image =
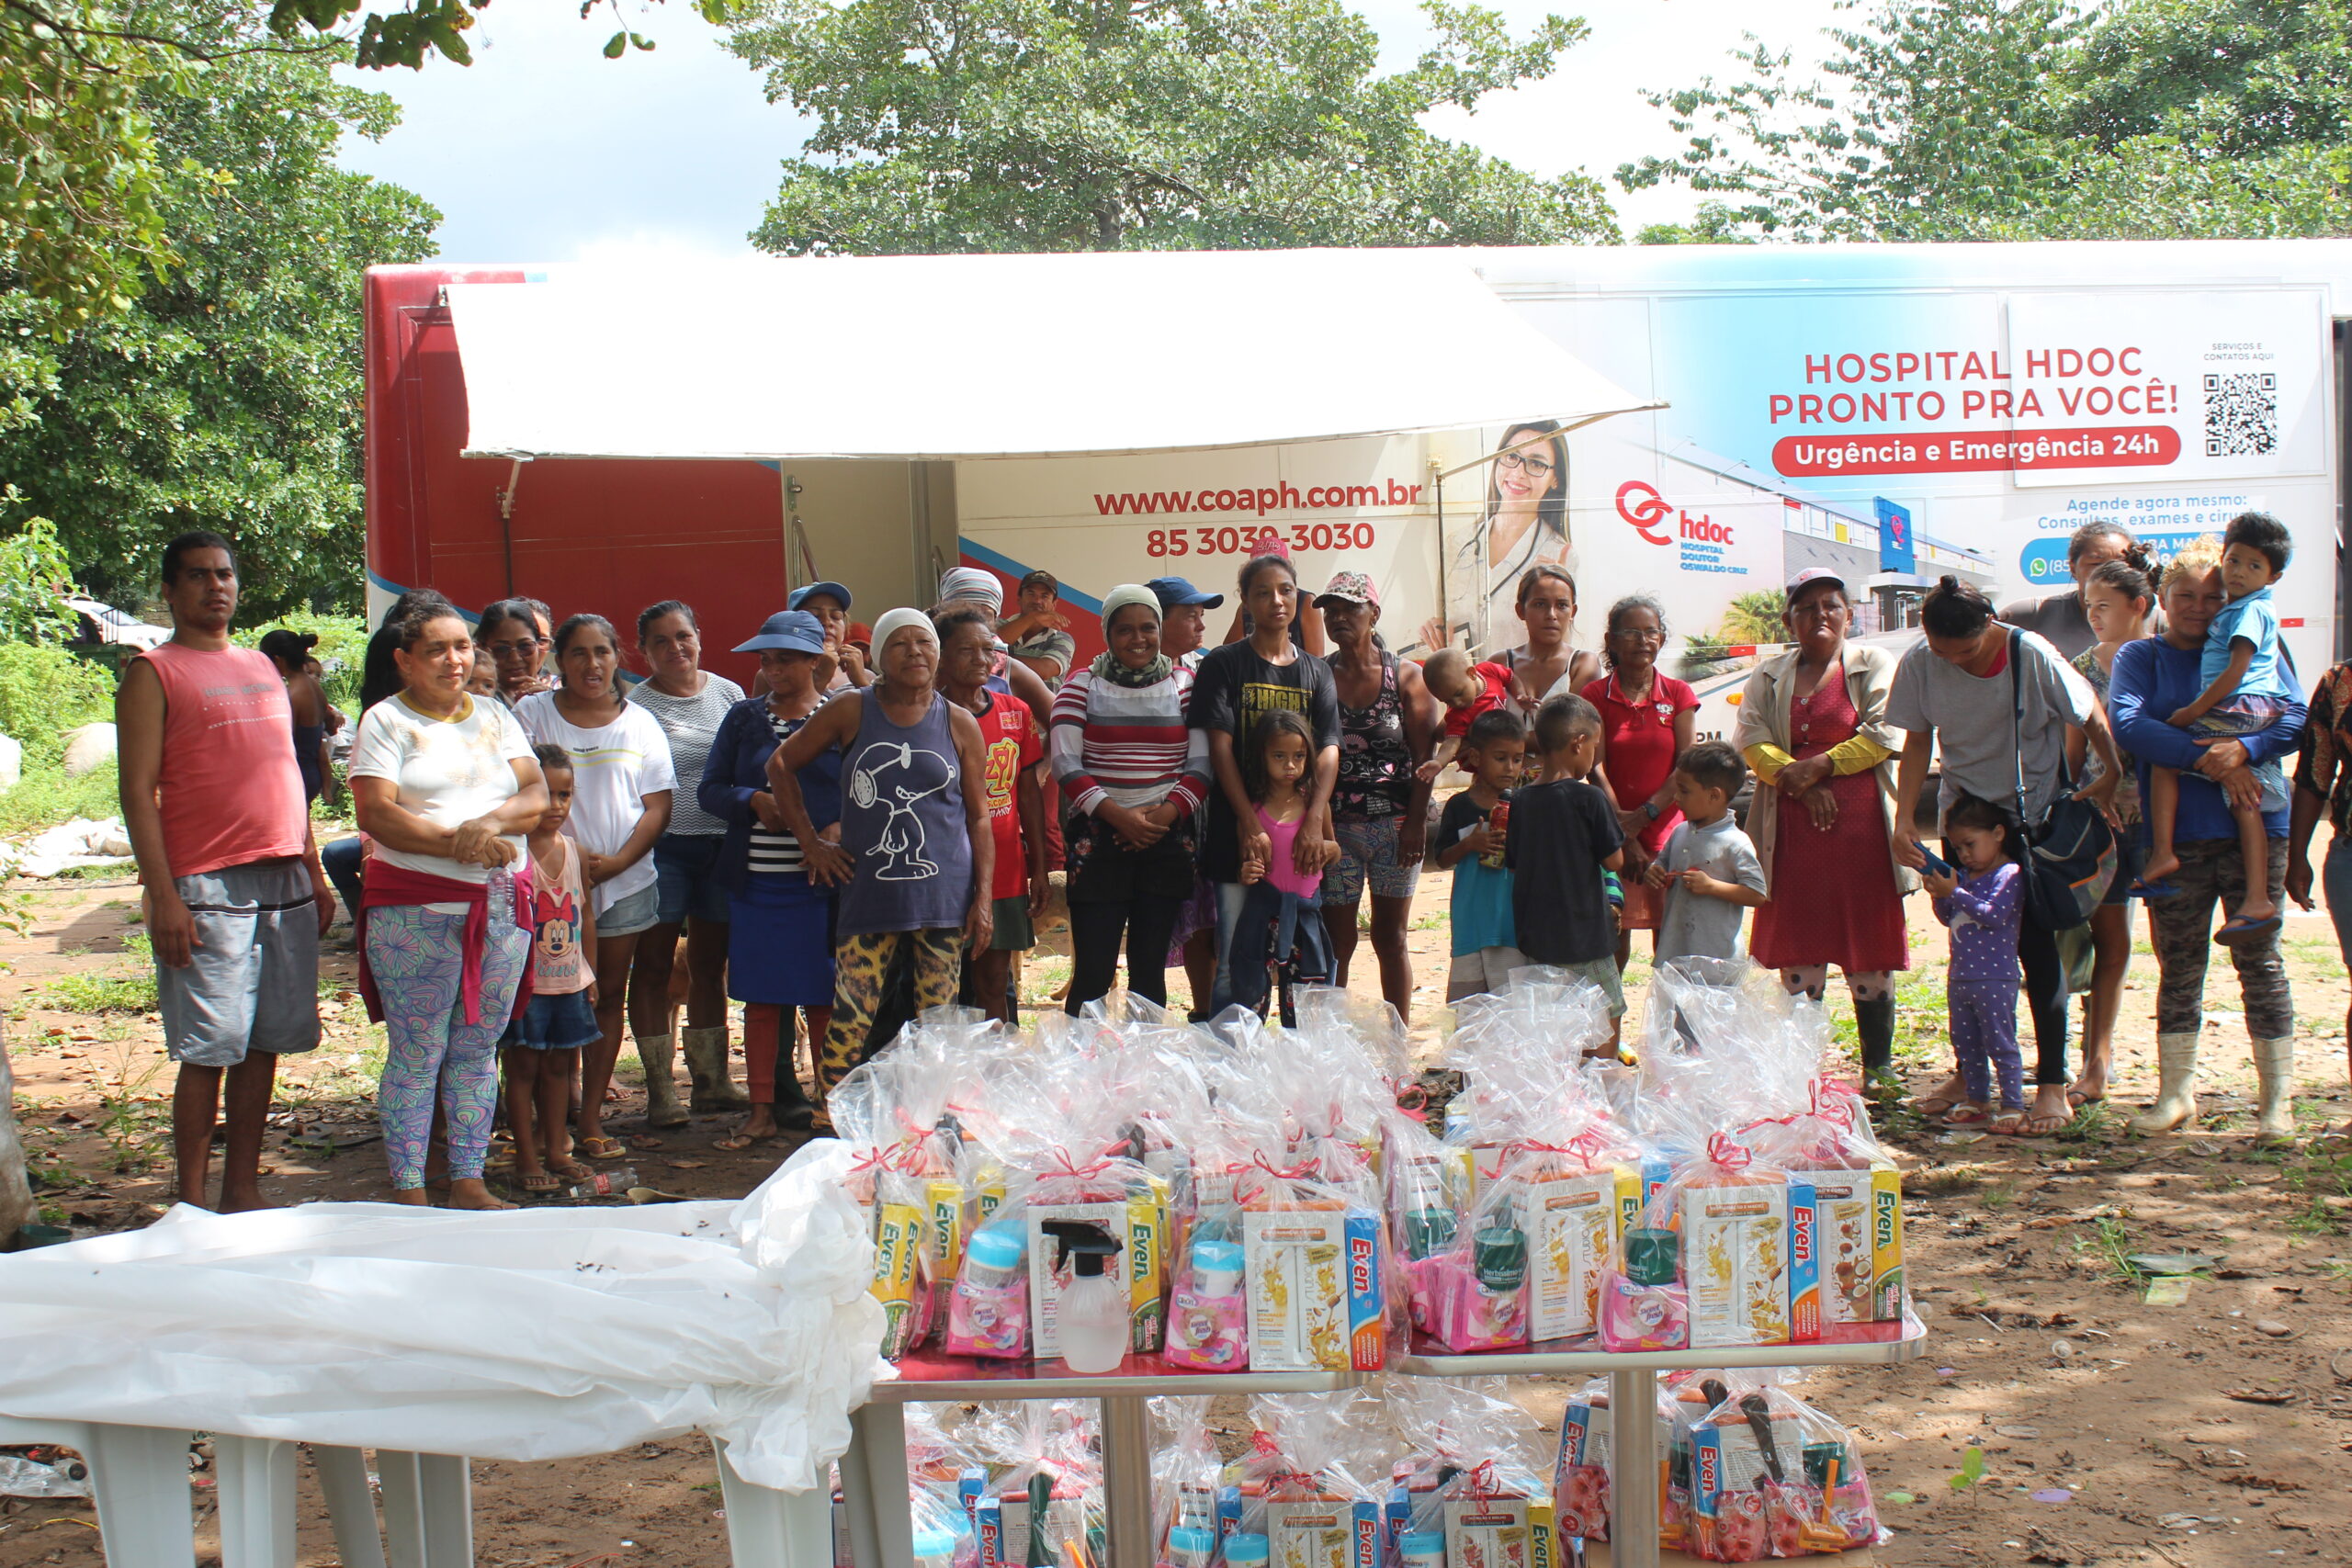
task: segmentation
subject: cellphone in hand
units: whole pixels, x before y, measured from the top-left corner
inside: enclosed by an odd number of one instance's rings
[[[1915,845],[1921,852],[1925,859],[1925,871],[1939,877],[1957,878],[1957,874],[1953,867],[1939,856],[1922,841],[1915,839]]]

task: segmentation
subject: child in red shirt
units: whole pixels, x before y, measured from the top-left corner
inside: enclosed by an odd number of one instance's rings
[[[1420,780],[1432,783],[1452,761],[1470,726],[1479,716],[1522,699],[1518,681],[1510,668],[1491,661],[1472,661],[1464,650],[1447,647],[1431,655],[1422,667],[1424,684],[1447,708],[1443,739],[1434,755],[1418,770]]]

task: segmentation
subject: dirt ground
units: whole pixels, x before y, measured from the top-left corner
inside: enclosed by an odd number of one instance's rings
[[[1888,1134],[1905,1166],[1910,1281],[1933,1335],[1925,1359],[1898,1368],[1815,1374],[1806,1395],[1855,1427],[1894,1540],[1878,1555],[1887,1564],[2030,1562],[2226,1568],[2269,1561],[2352,1562],[2352,1143],[2314,1137],[2290,1154],[2252,1147],[2251,1075],[2236,998],[2217,959],[2200,1118],[2183,1134],[2143,1140],[2122,1123],[2154,1092],[2153,961],[2140,942],[2117,1044],[2116,1097],[2052,1140],[1950,1134],[1899,1114]],[[83,1235],[146,1224],[167,1200],[169,1072],[134,936],[137,893],[126,878],[31,884],[29,933],[0,939],[0,1003],[45,1217]],[[697,1437],[575,1461],[474,1465],[477,1559],[490,1568],[722,1568],[726,1539],[708,1448]],[[349,988],[351,959],[338,954],[322,987],[326,1043],[285,1073],[266,1161],[268,1185],[282,1201],[367,1199],[384,1190],[380,1145],[332,1145],[368,1135],[381,1041]],[[2286,944],[2299,1011],[2299,1115],[2311,1133],[2346,1121],[2344,971],[2325,917],[2295,917]],[[718,1151],[727,1121],[701,1119],[632,1156],[647,1183],[683,1196],[735,1196],[755,1185],[786,1150]],[[36,1563],[94,1568],[102,1561],[86,1504],[0,1501],[0,1568]],[[1915,1089],[1932,1084],[1941,1060],[1941,934],[1913,899],[1914,970],[1903,990],[1898,1050]],[[1442,889],[1424,892],[1413,944],[1416,1036],[1431,1054],[1439,1044],[1448,936]],[[2151,1305],[2134,1254],[2210,1254],[2181,1305]],[[1023,973],[1028,1004],[1044,1004],[1069,973],[1062,931]],[[335,1562],[322,1507],[307,1489],[299,1541],[302,1568]],[[1567,1386],[1531,1381],[1521,1397],[1555,1421]],[[615,1119],[627,1134],[643,1108],[633,1057],[623,1058],[633,1102]],[[218,1551],[209,1508],[199,1521],[200,1553]],[[1366,946],[1353,988],[1374,990]],[[1851,1010],[1832,992],[1849,1042]]]

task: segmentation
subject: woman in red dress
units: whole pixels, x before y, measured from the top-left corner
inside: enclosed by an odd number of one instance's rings
[[[1891,832],[1894,760],[1905,737],[1883,721],[1898,659],[1885,649],[1846,641],[1852,615],[1844,581],[1825,568],[1803,571],[1789,587],[1783,622],[1794,647],[1758,668],[1742,692],[1736,743],[1759,780],[1747,824],[1773,897],[1758,908],[1750,950],[1755,963],[1778,969],[1786,990],[1821,999],[1832,964],[1842,969],[1853,995],[1866,1081],[1891,1077],[1894,1010],[1891,976],[1910,966],[1901,897],[1917,883],[1894,858]],[[1801,896],[1780,901],[1779,870],[1787,869]]]
[[[1631,595],[1615,602],[1608,615],[1602,656],[1609,671],[1580,693],[1600,712],[1602,744],[1593,781],[1608,795],[1625,837],[1623,864],[1619,875],[1624,897],[1616,957],[1621,971],[1629,960],[1633,930],[1656,930],[1661,900],[1644,882],[1644,874],[1682,817],[1673,801],[1671,781],[1678,758],[1693,741],[1698,698],[1690,684],[1662,673],[1656,665],[1668,633],[1660,605],[1648,595]]]

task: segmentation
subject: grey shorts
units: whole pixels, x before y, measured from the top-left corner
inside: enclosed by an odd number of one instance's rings
[[[596,935],[600,939],[638,934],[660,922],[660,886],[658,881],[621,897],[596,916]]]
[[[1510,986],[1510,971],[1528,965],[1528,961],[1517,947],[1494,946],[1452,956],[1445,1000],[1451,1005],[1473,995],[1500,993]]]
[[[311,1051],[322,1038],[317,1007],[318,917],[310,874],[301,860],[288,858],[254,863],[174,880],[192,916],[196,943],[186,969],[158,965],[159,1008],[170,1056],[179,1063],[215,1068],[235,1066],[252,1051],[280,1055]]]

